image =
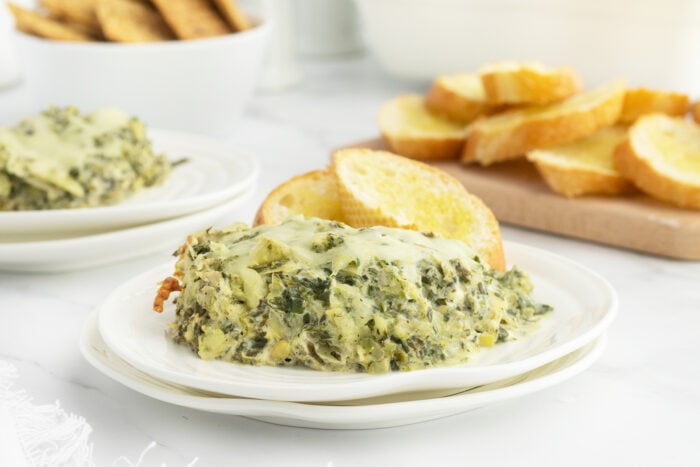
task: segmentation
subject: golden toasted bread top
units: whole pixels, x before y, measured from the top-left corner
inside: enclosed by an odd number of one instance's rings
[[[452,137],[463,138],[465,134],[465,125],[450,120],[431,113],[425,106],[422,96],[414,94],[400,96],[387,102],[381,107],[378,118],[379,125],[382,132],[412,136],[433,136],[450,138]]]
[[[294,215],[302,215],[306,217],[315,217],[332,220],[344,221],[334,175],[329,169],[316,170],[296,176],[282,183],[269,193],[258,210],[255,218],[254,225],[267,224],[277,224]]]
[[[497,104],[541,104],[553,102],[566,98],[580,91],[581,87],[577,72],[571,67],[548,68],[538,62],[525,62],[505,61],[484,66],[478,71],[488,101]]]
[[[344,216],[354,226],[384,225],[438,233],[448,238],[461,239],[495,268],[501,269],[505,266],[498,224],[494,216],[481,200],[468,192],[461,183],[446,173],[431,166],[386,152],[363,149],[349,149],[336,152],[333,157],[333,168],[336,175]]]
[[[535,150],[528,152],[527,158],[532,161],[540,162],[557,165],[563,168],[581,168],[616,174],[617,172],[614,166],[613,155],[615,149],[627,136],[627,126],[617,125],[608,128],[604,128],[588,136],[566,143],[542,149]]]
[[[687,113],[690,105],[688,96],[681,93],[647,89],[648,88],[637,88],[633,89],[628,89],[626,93],[622,110],[619,121],[622,123],[632,123],[643,115],[651,113],[664,113],[673,116],[681,116]]]
[[[631,127],[629,139],[630,145],[637,158],[645,160],[657,171],[678,179],[697,183],[700,182],[700,127],[696,124],[679,117],[672,117],[662,114],[651,114],[641,118]]]

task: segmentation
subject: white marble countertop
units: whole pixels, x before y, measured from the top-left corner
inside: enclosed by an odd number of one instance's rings
[[[620,311],[610,330],[607,351],[591,368],[570,380],[535,394],[443,419],[398,428],[358,431],[337,431],[290,428],[233,416],[214,415],[158,402],[126,388],[97,372],[81,356],[77,344],[83,321],[109,291],[137,273],[168,260],[170,251],[87,271],[59,274],[0,274],[0,358],[13,363],[19,371],[18,385],[39,404],[59,401],[65,410],[85,417],[91,426],[96,465],[109,465],[123,454],[134,460],[152,440],[158,443],[142,465],[185,466],[196,457],[200,466],[239,465],[349,466],[354,465],[532,465],[547,466],[636,465],[700,465],[697,424],[700,417],[700,263],[670,260],[507,226],[503,226],[503,238],[544,248],[573,259],[605,275],[619,292]],[[382,101],[401,92],[420,90],[416,86],[388,79],[369,58],[359,58],[304,64],[304,84],[285,92],[259,94],[243,119],[227,139],[260,159],[264,175],[255,198],[230,219],[250,221],[265,192],[289,176],[326,165],[331,148],[376,135],[375,114]],[[0,125],[11,125],[25,113],[26,97],[21,86],[0,91]]]

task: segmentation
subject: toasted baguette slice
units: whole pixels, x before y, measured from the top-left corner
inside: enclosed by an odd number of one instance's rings
[[[479,198],[467,192],[461,183],[444,172],[425,164],[397,156],[388,152],[363,149],[347,149],[336,152],[333,157],[333,166],[344,216],[350,224],[356,227],[382,225],[436,233],[445,237],[462,240],[493,268],[503,270],[505,266],[499,226],[493,214]]]
[[[618,170],[636,184],[640,189],[654,197],[667,201],[681,207],[700,209],[700,127],[695,123],[661,114],[652,114],[640,118],[630,129],[629,136],[615,151],[615,163]]]
[[[700,102],[698,102],[694,104],[692,111],[693,118],[696,123],[700,124]]]
[[[622,176],[614,167],[614,157],[615,148],[627,137],[627,127],[619,125],[602,129],[586,137],[567,143],[545,149],[531,151],[527,153],[527,158],[533,162],[545,181],[552,190],[567,197],[574,197],[589,194],[607,194],[612,195],[630,192],[634,190],[634,185]]]
[[[625,90],[624,81],[617,81],[606,86],[584,93],[577,94],[563,101],[543,106],[534,106],[505,112],[478,120],[470,126],[462,158],[463,162],[476,162],[486,165],[519,157],[531,150],[567,142],[589,135],[597,130],[614,124],[620,116]]]
[[[463,73],[461,74],[441,76],[435,79],[425,99],[425,105],[432,113],[442,115],[457,122],[466,124],[471,122],[481,115],[494,113],[499,107],[487,102],[483,87],[479,76],[474,73]]]
[[[553,68],[547,68],[537,62],[500,62],[485,66],[479,72],[480,77],[487,100],[494,104],[543,104],[562,100],[580,91],[581,87],[579,79],[575,70],[567,67]]]
[[[425,106],[422,96],[418,95],[402,95],[386,103],[381,107],[378,118],[379,127],[383,137],[394,152],[413,159],[424,160],[431,160],[455,158],[459,155],[464,144],[466,131],[465,126],[440,116],[431,114]]]
[[[621,123],[628,124],[632,123],[643,115],[651,113],[664,113],[671,116],[684,116],[688,111],[690,107],[688,95],[680,93],[660,91],[643,88],[627,89],[619,121]]]
[[[291,216],[300,214],[306,217],[315,217],[332,220],[344,221],[334,175],[330,170],[316,170],[295,177],[283,183],[269,193],[259,208],[255,216],[254,225],[267,224],[278,224]]]

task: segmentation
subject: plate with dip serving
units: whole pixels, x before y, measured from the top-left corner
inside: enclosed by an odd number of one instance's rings
[[[88,362],[104,375],[133,390],[157,400],[178,406],[212,413],[241,416],[286,426],[326,429],[370,429],[394,427],[431,420],[458,414],[495,403],[503,402],[534,393],[574,377],[591,366],[603,353],[606,341],[605,335],[571,353],[533,370],[507,379],[480,386],[417,394],[413,393],[395,394],[369,399],[328,403],[306,403],[242,398],[203,391],[167,382],[140,371],[120,358],[107,346],[99,332],[97,324],[97,313],[93,313],[84,326],[80,343],[81,352]]]
[[[146,188],[114,205],[81,208],[16,211],[0,211],[0,243],[52,240],[106,232],[171,219],[215,207],[248,191],[257,180],[259,169],[257,162],[244,152],[212,139],[187,133],[147,128],[147,135],[152,142],[155,153],[163,153],[174,165],[171,172],[162,184]]]
[[[554,308],[524,338],[483,348],[464,364],[403,372],[397,371],[380,374],[320,371],[297,367],[255,366],[216,360],[201,360],[186,346],[176,344],[166,331],[170,323],[174,321],[174,305],[166,303],[163,314],[155,314],[152,309],[157,283],[172,272],[172,264],[161,266],[134,278],[111,293],[98,310],[98,327],[102,338],[113,353],[141,372],[168,383],[230,396],[253,398],[274,401],[319,402],[346,401],[403,393],[468,387],[486,384],[525,373],[554,361],[589,344],[602,335],[614,318],[617,311],[617,296],[610,284],[598,274],[570,260],[543,250],[506,241],[504,245],[510,265],[516,265],[529,274],[534,285],[533,298]]]
[[[183,236],[195,229],[205,228],[233,215],[238,208],[252,198],[256,188],[255,183],[242,193],[228,200],[197,212],[157,222],[95,234],[88,234],[77,237],[18,242],[0,242],[0,271],[14,271],[48,273],[72,271],[101,266],[158,252],[169,253],[181,245]]]

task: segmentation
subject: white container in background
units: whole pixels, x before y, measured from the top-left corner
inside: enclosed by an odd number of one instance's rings
[[[118,107],[141,118],[150,126],[215,135],[225,134],[242,114],[257,85],[264,55],[269,25],[264,22],[248,31],[206,39],[131,44],[62,42],[42,39],[20,33],[15,33],[18,56],[28,90],[37,111],[52,105],[75,105],[86,111],[109,106]]]
[[[586,85],[593,86],[621,77],[627,78],[631,86],[641,85],[685,92],[697,96],[700,92],[700,1],[689,0],[356,0],[365,31],[367,44],[389,74],[405,79],[427,81],[440,74],[475,70],[486,63],[505,59],[542,61],[547,65],[573,65],[578,69]]]
[[[294,0],[297,50],[302,55],[316,57],[328,57],[349,54],[360,51],[363,47],[358,26],[358,17],[355,5],[352,0]]]
[[[295,30],[293,10],[293,0],[263,0],[257,4],[263,15],[272,25],[271,33],[260,84],[260,88],[267,91],[281,91],[296,85],[301,81],[302,73],[301,68],[296,58],[295,47]]]
[[[9,11],[4,5],[0,5],[0,88],[13,84],[19,80],[19,70],[14,52],[12,48],[10,39],[12,30],[14,26]]]

